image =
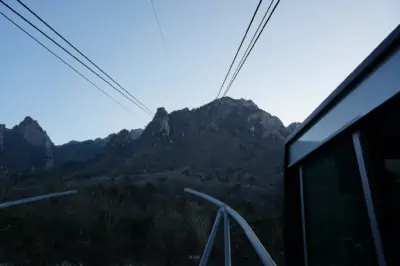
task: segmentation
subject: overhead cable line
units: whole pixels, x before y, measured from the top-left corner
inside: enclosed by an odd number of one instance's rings
[[[267,16],[268,13],[273,3],[273,0],[272,0],[266,12],[255,33],[244,54],[233,75],[228,85],[218,103],[216,110],[217,111],[222,102],[222,98],[225,97],[242,68],[249,56],[262,33],[274,12],[280,1],[281,0],[278,0],[268,17]],[[259,30],[260,28],[261,26],[261,30]],[[264,19],[267,18],[266,20]]]
[[[243,36],[239,46],[233,59],[228,70],[222,83],[220,87],[217,95],[215,99],[216,100],[217,100],[222,90],[233,66],[233,65],[235,62],[241,48],[251,27],[255,17],[263,0],[260,0],[254,12],[245,32],[244,36]],[[213,104],[210,109],[209,115],[210,114],[211,115],[215,106],[215,104]]]
[[[242,65],[243,65],[249,54],[249,49],[251,52],[252,47],[254,47],[255,42],[254,40],[260,36],[260,29],[263,25],[270,9],[273,3],[273,0],[271,0],[267,10],[264,15],[254,34],[241,59],[235,70],[233,75],[227,87],[230,87],[233,79],[235,79],[235,78],[240,70]],[[222,97],[224,97],[226,94],[226,90],[225,90]]]
[[[125,94],[119,89],[112,84],[103,77],[96,72],[86,64],[61,45],[56,41],[50,37],[35,25],[15,10],[10,6],[3,1],[0,1],[3,5],[4,5],[14,13],[38,31],[48,39],[55,44],[60,48],[71,56],[81,64],[84,66],[94,74],[105,82],[113,88],[123,96],[138,107],[147,113],[148,115],[153,116],[154,114],[145,106],[140,102],[132,95],[128,92],[127,93],[133,97],[133,99],[129,97]],[[133,101],[136,100],[137,102]]]
[[[70,42],[51,26],[37,14],[27,6],[20,0],[15,0],[20,4],[44,24],[57,35],[69,45],[77,52],[82,56],[106,76],[117,85],[130,96],[134,99],[143,107],[148,111],[152,111],[149,109],[140,101],[121,85],[101,68],[96,64],[88,57],[84,54]]]
[[[28,32],[10,18],[6,15],[0,11],[0,14],[11,23],[35,41],[63,63],[73,70],[76,73],[86,80],[88,82],[114,102],[127,111],[132,114],[135,115],[135,113],[134,113],[115,99],[105,91],[93,82],[90,80],[80,72],[59,56],[49,48]]]
[[[167,48],[165,36],[162,30],[161,23],[158,15],[157,12],[154,2],[154,0],[149,0],[152,7],[153,13],[155,17],[158,29],[161,36],[165,51],[167,51]],[[16,0],[18,1],[20,0]]]
[[[242,38],[241,42],[231,63],[227,73],[226,74],[222,84],[220,88],[216,97],[217,98],[218,98],[227,79],[234,63],[237,57],[245,39],[257,13],[260,6],[263,0],[260,0],[254,12],[247,28],[243,37]]]
[[[273,3],[273,1],[271,1],[265,14],[254,35],[253,36],[251,41],[244,54],[244,55],[239,63],[231,80],[228,85],[228,87],[224,92],[224,96],[226,95],[235,79],[250,54],[256,43],[261,35],[262,32],[266,26],[273,13],[279,2],[274,6],[274,8],[270,14],[267,19],[267,21],[265,21],[265,19]],[[259,31],[261,27],[261,32],[259,32]],[[261,23],[265,22],[264,23],[264,24]]]

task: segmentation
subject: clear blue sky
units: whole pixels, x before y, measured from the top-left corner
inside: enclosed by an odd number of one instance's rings
[[[121,83],[154,111],[160,105],[171,111],[188,107],[193,109],[214,99],[258,0],[154,0],[166,39],[166,52],[150,5],[149,0],[69,0],[25,0],[24,2]],[[282,0],[264,33],[228,95],[234,98],[252,99],[259,107],[279,117],[286,125],[294,121],[302,121],[400,22],[400,0],[339,0],[333,1],[311,0]],[[111,101],[0,16],[0,122],[12,127],[28,115],[37,120],[57,145],[72,140],[81,140],[103,136],[122,129],[143,127],[151,118],[124,99],[72,60],[67,60],[117,98],[138,115],[133,116]],[[23,11],[15,0],[3,0],[19,10]],[[0,5],[0,10],[14,17],[4,6]],[[41,37],[43,41],[58,52],[63,53]],[[263,11],[268,2],[264,1]]]

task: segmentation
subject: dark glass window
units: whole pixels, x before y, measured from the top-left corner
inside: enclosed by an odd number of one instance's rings
[[[400,123],[397,116],[400,112],[400,95],[397,95],[366,120],[362,129],[364,149],[368,168],[367,170],[379,228],[381,235],[382,243],[386,261],[388,266],[396,266],[400,265],[399,241],[400,235],[400,134]]]
[[[336,266],[377,265],[375,250],[371,233],[369,220],[365,204],[360,175],[351,137],[347,136],[341,138],[314,154],[304,163],[302,179],[303,185],[306,240],[307,244],[308,266]]]
[[[293,167],[286,169],[285,178],[285,249],[285,259],[286,265],[304,266],[304,260],[302,228],[301,203],[299,170],[299,167]]]

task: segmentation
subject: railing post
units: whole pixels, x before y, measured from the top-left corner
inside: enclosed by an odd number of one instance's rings
[[[225,266],[231,266],[231,255],[230,236],[230,227],[229,214],[224,206],[224,240],[225,258]]]
[[[204,266],[207,264],[209,256],[211,252],[212,248],[218,229],[222,214],[222,210],[220,209],[219,209],[210,234],[207,241],[205,248],[200,261],[200,266]]]
[[[206,194],[187,188],[185,188],[184,191],[197,196],[206,200],[216,205],[220,208],[215,222],[207,244],[200,263],[200,266],[204,266],[207,262],[211,247],[217,230],[217,226],[222,214],[224,215],[224,234],[225,242],[224,242],[225,265],[231,266],[231,258],[230,235],[230,223],[229,218],[232,217],[240,226],[243,230],[264,266],[277,266],[273,260],[262,244],[249,225],[238,213],[223,202],[216,199]]]

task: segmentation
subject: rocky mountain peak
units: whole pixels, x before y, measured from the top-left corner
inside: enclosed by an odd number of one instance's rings
[[[301,125],[302,124],[298,122],[294,122],[290,124],[289,124],[287,128],[289,131],[293,132],[298,129]]]
[[[284,128],[284,126],[282,122],[279,118],[268,113],[262,110],[257,110],[259,111],[253,112],[247,117],[247,122],[259,123],[265,131],[266,130],[275,129],[280,130],[278,129]]]
[[[161,107],[157,108],[157,109],[154,119],[158,119],[157,118],[159,119],[164,118],[169,115],[168,114],[168,113],[164,107]]]
[[[212,106],[214,114],[212,118],[217,118],[224,119],[230,115],[234,114],[235,115],[240,115],[240,116],[249,112],[255,111],[259,110],[258,106],[252,101],[251,100],[239,99],[235,99],[228,97],[223,97],[216,100],[205,106],[203,107],[207,108],[211,108]],[[218,109],[215,108],[218,106]]]
[[[121,130],[121,131],[117,133],[117,136],[121,138],[129,138],[129,139],[131,138],[130,131],[126,130],[128,129],[125,129]]]
[[[133,129],[129,131],[132,138],[132,139],[136,139],[140,137],[140,136],[143,132],[143,129],[139,129],[141,128],[137,129]]]
[[[131,132],[126,129],[124,129],[119,132],[111,135],[108,141],[108,144],[113,146],[116,145],[133,142],[132,141],[135,139],[133,138]]]
[[[289,124],[287,128],[286,126],[286,137],[290,136],[293,133],[299,129],[302,124],[298,122],[294,122],[290,124]]]
[[[54,164],[54,145],[48,136],[46,132],[42,129],[37,121],[28,116],[22,121],[11,129],[7,129],[4,124],[0,126],[0,166],[16,171],[22,171],[30,172],[46,170],[53,168]]]
[[[26,116],[23,121],[21,121],[19,125],[33,125],[38,126],[38,122],[29,116]]]
[[[222,102],[220,104],[221,109],[222,108],[243,108],[258,109],[258,106],[251,100],[247,100],[242,98],[240,99],[234,99],[230,97],[226,96],[224,97],[223,97],[214,101],[213,103],[214,103],[218,101]]]
[[[23,135],[23,136],[28,143],[35,146],[44,146],[49,147],[54,145],[48,136],[46,132],[41,127],[37,121],[28,116],[20,123],[12,129],[18,132]]]
[[[126,155],[130,154],[131,148],[132,143],[133,145],[134,139],[130,131],[125,129],[124,129],[119,132],[115,134],[112,134],[109,139],[105,146],[107,152],[116,155],[116,154],[121,155]]]
[[[0,168],[2,163],[8,168],[27,171],[33,167],[39,171],[57,167],[70,162],[76,162],[88,164],[104,169],[113,162],[118,163],[121,158],[127,159],[128,166],[138,170],[149,169],[162,171],[192,165],[204,171],[220,167],[229,167],[233,165],[240,168],[252,169],[257,173],[274,170],[267,165],[258,164],[256,158],[267,158],[273,167],[280,165],[284,144],[284,138],[297,129],[300,123],[293,123],[286,128],[280,119],[261,109],[251,100],[239,99],[224,97],[219,108],[210,119],[210,108],[215,101],[194,109],[187,108],[169,113],[162,107],[158,108],[153,120],[143,129],[125,130],[111,134],[105,138],[101,138],[80,142],[72,142],[59,146],[55,146],[37,121],[27,116],[23,121],[12,129],[7,129],[4,125],[0,125]]]
[[[224,98],[229,98],[230,100],[231,101],[239,107],[254,108],[258,108],[258,106],[251,100],[247,100],[242,98],[238,99],[234,99],[227,97]]]
[[[165,108],[163,107],[159,107],[161,108],[158,108],[155,115],[153,119],[148,125],[145,130],[146,131],[150,131],[152,136],[157,135],[155,134],[160,134],[163,136],[169,136],[171,127],[170,128],[169,119],[169,115]]]
[[[45,149],[44,168],[47,170],[52,168],[54,164],[54,153],[53,149],[54,145],[53,143],[45,131],[41,127],[37,121],[28,116],[20,123],[20,124],[13,128],[13,130],[19,132],[29,144],[43,148]]]

